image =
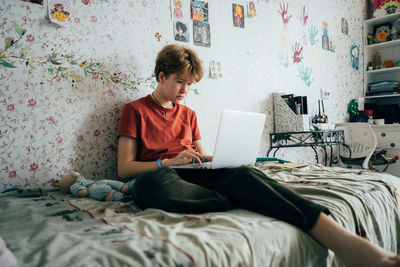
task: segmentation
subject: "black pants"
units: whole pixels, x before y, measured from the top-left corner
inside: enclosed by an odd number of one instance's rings
[[[234,208],[242,208],[284,221],[298,227],[307,233],[315,224],[320,212],[329,213],[328,209],[302,197],[293,191],[266,176],[262,171],[245,166],[235,168],[228,168],[212,170],[202,169],[180,169],[162,168],[158,170],[144,173],[137,177],[134,187],[135,200],[141,208],[156,208],[171,212],[184,213],[199,213],[217,211],[224,211]]]

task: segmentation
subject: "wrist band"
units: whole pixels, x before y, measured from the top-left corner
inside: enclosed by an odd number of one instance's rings
[[[159,168],[162,168],[163,167],[161,161],[161,159],[157,159],[157,161],[156,161]]]

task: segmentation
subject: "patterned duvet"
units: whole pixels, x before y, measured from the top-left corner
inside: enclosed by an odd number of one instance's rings
[[[342,266],[339,260],[330,252],[311,237],[289,224],[244,210],[238,209],[227,212],[217,212],[198,215],[169,213],[154,209],[141,211],[132,203],[106,203],[86,198],[78,199],[50,188],[42,189],[31,189],[15,190],[0,194],[0,235],[19,262],[20,266],[195,266],[289,266]],[[331,209],[333,219],[349,230],[360,235],[392,252],[400,252],[400,227],[398,202],[400,186],[399,178],[386,174],[340,168],[331,168],[320,166],[307,166],[300,168],[284,168],[280,165],[269,163],[262,163],[257,166],[269,176],[285,184],[305,196]]]

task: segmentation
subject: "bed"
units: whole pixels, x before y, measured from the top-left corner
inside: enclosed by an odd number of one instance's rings
[[[0,235],[5,241],[8,248],[15,256],[21,266],[199,266],[233,266],[237,267],[252,266],[342,266],[340,260],[332,253],[308,235],[286,223],[241,209],[193,215],[170,213],[154,209],[141,210],[132,202],[102,202],[87,198],[76,198],[52,188],[28,188],[30,189],[9,190],[0,194]],[[388,174],[366,171],[316,165],[309,165],[298,167],[272,162],[263,162],[256,166],[269,176],[285,184],[305,196],[321,204],[325,205],[331,210],[333,219],[349,230],[392,252],[399,252],[400,228],[398,198],[400,180]]]

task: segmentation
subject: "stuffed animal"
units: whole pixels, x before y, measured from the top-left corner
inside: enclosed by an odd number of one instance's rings
[[[87,197],[102,201],[123,201],[126,194],[132,194],[133,188],[134,180],[129,181],[128,183],[124,183],[116,180],[101,180],[93,181],[85,178],[77,172],[71,172],[70,175],[63,176],[58,180],[53,183],[53,186],[60,188],[64,193],[71,193],[77,197]]]
[[[383,25],[379,27],[378,27],[375,32],[374,41],[377,43],[386,41],[390,41],[391,39],[391,31],[389,26],[387,25]]]
[[[394,40],[400,39],[400,19],[396,20],[392,25],[391,32],[391,39]]]

